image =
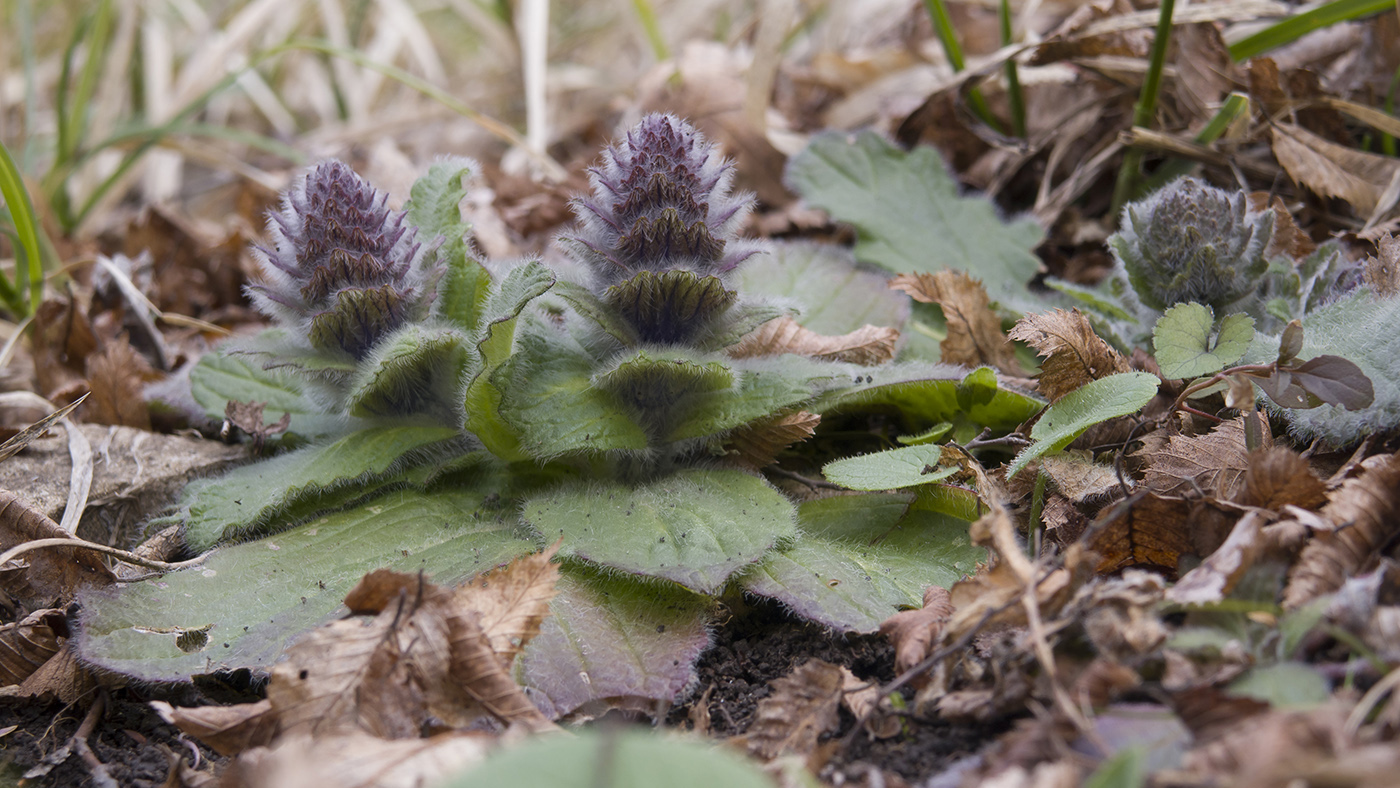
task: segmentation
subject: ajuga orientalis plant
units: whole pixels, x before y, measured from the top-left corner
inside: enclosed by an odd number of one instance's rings
[[[1006,433],[1044,407],[1042,400],[1001,386],[993,370],[891,362],[896,332],[885,331],[883,352],[863,354],[861,363],[805,348],[824,338],[790,321],[767,333],[754,330],[799,308],[776,291],[762,298],[745,295],[745,269],[761,261],[778,280],[765,246],[739,234],[755,198],[732,191],[734,165],[685,120],[649,114],[605,150],[559,246],[577,266],[556,271],[536,260],[486,265],[475,259],[459,209],[468,163],[442,161],[417,182],[402,212],[340,162],[321,163],[293,187],[270,227],[262,280],[249,293],[276,324],[261,335],[203,359],[191,375],[194,396],[214,416],[232,402],[265,401],[270,420],[288,412],[299,448],[188,486],[173,517],[196,552],[219,547],[199,569],[86,600],[82,652],[95,663],[155,680],[271,663],[289,637],[334,614],[344,591],[366,571],[382,566],[430,573],[440,585],[457,581],[521,554],[559,541],[564,574],[554,616],[524,654],[519,675],[558,716],[611,697],[671,700],[691,682],[715,596],[739,592],[776,599],[795,613],[839,630],[869,632],[902,605],[917,605],[928,584],[948,585],[985,557],[966,531],[978,510],[974,491],[943,484],[955,471],[937,466],[941,447],[929,444],[901,454],[882,452],[848,482],[867,493],[798,503],[761,474],[784,447],[810,437],[821,419],[868,419],[873,412],[899,432]],[[857,273],[848,260],[823,276],[846,283]],[[835,451],[855,455],[873,448],[869,439]],[[783,250],[784,265],[800,266],[801,251]],[[877,296],[890,297],[884,281],[873,276]]]

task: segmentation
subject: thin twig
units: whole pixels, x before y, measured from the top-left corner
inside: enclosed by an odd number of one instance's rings
[[[774,466],[763,469],[766,472],[771,473],[777,476],[795,481],[804,484],[813,489],[829,489],[842,490],[846,488],[828,481],[815,479],[810,478],[789,470],[784,469]]]
[[[195,566],[204,562],[211,553],[206,553],[193,559],[181,562],[169,563],[146,558],[127,551],[74,537],[75,538],[45,538],[21,543],[0,555],[0,567],[25,552],[46,547],[67,547],[87,549],[116,557],[128,563],[165,572],[175,571]]]
[[[80,726],[73,736],[73,750],[77,752],[89,770],[93,783],[101,788],[118,788],[118,784],[106,769],[106,765],[97,757],[88,744],[87,739],[92,734],[105,706],[105,692],[100,692],[97,696]]]

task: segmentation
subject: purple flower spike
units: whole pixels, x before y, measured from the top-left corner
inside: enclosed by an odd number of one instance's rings
[[[388,194],[376,189],[342,162],[331,160],[316,165],[284,198],[282,211],[269,217],[268,229],[272,248],[255,248],[264,281],[247,289],[258,309],[291,330],[297,341],[307,341],[315,349],[362,360],[379,339],[407,323],[428,317],[442,269],[431,249],[416,241],[416,230],[405,225],[405,214],[387,209]]]
[[[672,115],[652,113],[641,120],[622,140],[604,150],[601,165],[589,170],[594,195],[573,202],[578,224],[574,232],[561,238],[574,257],[591,267],[604,289],[642,271],[663,272],[682,269],[704,275],[724,275],[758,251],[756,245],[737,239],[736,232],[755,203],[752,194],[731,194],[734,166],[690,124]]]

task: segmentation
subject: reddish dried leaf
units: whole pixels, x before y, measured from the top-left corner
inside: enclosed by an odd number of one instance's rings
[[[1317,534],[1305,548],[1290,574],[1283,601],[1284,608],[1295,609],[1324,594],[1337,590],[1345,581],[1377,558],[1378,549],[1392,541],[1400,528],[1400,454],[1369,458],[1367,470],[1360,476],[1349,480],[1331,495],[1331,500],[1321,511],[1322,518],[1336,526],[1336,530]]]
[[[811,437],[820,421],[819,415],[803,411],[799,411],[746,425],[730,434],[725,443],[729,456],[733,461],[755,470],[759,470],[775,462],[778,454],[788,447]]]
[[[209,706],[177,708],[161,701],[153,701],[149,703],[164,720],[207,745],[222,755],[233,755],[255,747],[266,746],[272,741],[277,729],[277,720],[269,700],[265,699],[254,703],[225,706]]]
[[[1276,446],[1251,453],[1248,459],[1248,467],[1235,498],[1236,502],[1244,506],[1265,508],[1279,512],[1286,504],[1308,509],[1314,509],[1326,502],[1326,485],[1316,477],[1307,461],[1289,447]]]
[[[1252,211],[1272,210],[1275,215],[1274,230],[1265,253],[1267,258],[1272,259],[1284,255],[1294,261],[1301,261],[1316,250],[1316,245],[1307,233],[1298,227],[1282,198],[1269,192],[1253,192],[1248,197],[1250,207]]]
[[[63,547],[47,547],[25,552],[0,569],[0,590],[29,608],[42,608],[71,601],[79,590],[111,586],[115,581],[114,575],[102,562],[100,554],[87,550]],[[50,538],[72,538],[59,525],[11,493],[0,489],[0,553],[24,542]]]
[[[938,642],[943,629],[955,611],[948,590],[935,586],[931,586],[925,590],[923,607],[917,610],[900,611],[880,624],[879,633],[889,638],[895,649],[895,670],[897,674],[907,671],[928,657],[933,644]]]
[[[92,676],[76,654],[72,640],[65,640],[56,653],[15,688],[14,695],[20,697],[56,700],[64,704],[73,704],[90,696],[96,685]]]
[[[1366,284],[1380,296],[1392,296],[1400,292],[1400,239],[1387,233],[1376,242],[1378,254],[1366,260],[1363,275]]]
[[[56,622],[66,632],[66,624],[63,611],[59,609],[44,609],[29,614],[21,621],[0,626],[0,686],[7,686],[21,683],[48,661],[60,648],[60,636],[53,626]]]
[[[754,720],[741,740],[750,752],[766,761],[784,754],[813,755],[820,736],[836,728],[844,680],[842,667],[819,660],[810,660],[787,675],[771,682],[770,695],[759,702]]]
[[[83,413],[85,420],[93,423],[149,430],[151,426],[149,411],[142,392],[151,370],[149,363],[132,349],[125,338],[107,344],[101,351],[90,356],[87,363],[87,376],[91,393]]]
[[[898,329],[868,325],[841,336],[824,336],[808,330],[792,318],[785,316],[765,323],[727,351],[731,358],[746,358],[788,354],[792,354],[830,361],[842,361],[867,366],[876,366],[892,360],[899,335]]]
[[[1088,320],[1077,310],[1066,311],[1058,309],[1047,313],[1026,315],[1011,329],[1010,338],[1028,343],[1044,359],[1038,377],[1040,391],[1053,402],[1091,381],[1130,370],[1127,360],[1095,334]]]
[[[1208,500],[1188,500],[1164,497],[1150,492],[1141,492],[1106,510],[1092,528],[1097,529],[1089,547],[1101,557],[1098,572],[1112,572],[1132,565],[1175,570],[1183,555],[1206,556],[1221,544],[1238,514]]]
[[[1010,375],[1020,376],[1022,371],[1015,357],[1014,348],[1001,328],[1000,318],[991,310],[989,298],[981,282],[960,271],[944,270],[935,274],[901,275],[891,281],[890,287],[907,293],[917,301],[938,304],[943,310],[947,323],[947,337],[940,343],[941,357],[944,362],[973,366],[990,365]]]

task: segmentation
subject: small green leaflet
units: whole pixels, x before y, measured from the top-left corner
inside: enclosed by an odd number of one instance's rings
[[[1048,408],[1032,429],[1031,436],[1033,443],[1019,454],[1008,468],[1006,476],[1009,480],[1030,462],[1046,454],[1061,450],[1090,427],[1106,420],[1134,413],[1147,404],[1156,395],[1160,381],[1155,375],[1143,372],[1132,372],[1108,376],[1091,382],[1065,396]]]
[[[1223,317],[1215,341],[1211,343],[1211,331],[1215,318],[1210,307],[1194,302],[1187,302],[1170,307],[1155,324],[1153,335],[1155,355],[1164,379],[1188,379],[1213,374],[1244,357],[1254,336],[1254,319],[1240,312]]]
[[[941,468],[937,465],[942,448],[935,444],[920,444],[830,462],[823,469],[824,475],[833,482],[854,490],[875,491],[908,487],[940,481],[952,475],[958,470],[956,466]]]
[[[405,208],[410,223],[418,229],[417,241],[430,244],[439,236],[444,239],[437,251],[438,260],[445,264],[446,272],[439,286],[436,312],[462,329],[470,332],[477,323],[479,310],[491,283],[490,276],[482,265],[472,257],[465,236],[470,230],[470,225],[462,221],[459,205],[467,193],[462,184],[463,178],[477,168],[476,163],[462,157],[435,163],[426,175],[419,178],[411,187],[411,197]]]
[[[990,297],[1011,309],[1025,309],[1034,301],[1025,286],[1040,269],[1039,259],[1031,252],[1045,236],[1039,225],[1028,217],[1005,223],[986,197],[964,197],[936,149],[924,145],[905,152],[875,132],[865,132],[853,137],[845,132],[828,132],[815,136],[809,146],[791,160],[785,176],[788,183],[812,205],[825,209],[836,219],[854,224],[858,232],[855,257],[900,273],[933,272],[947,267],[981,276]]]

